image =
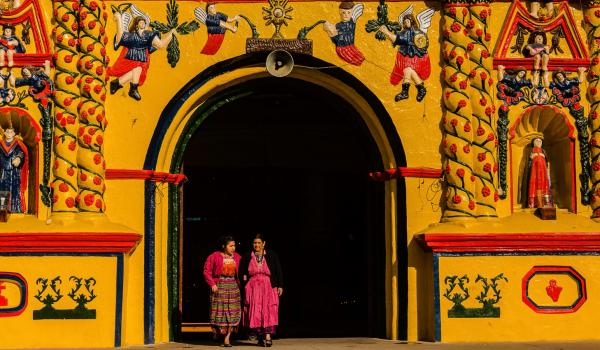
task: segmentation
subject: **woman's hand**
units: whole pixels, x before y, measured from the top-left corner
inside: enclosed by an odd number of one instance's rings
[[[218,291],[218,287],[215,283],[215,285],[212,285],[211,288],[212,293],[216,293]]]
[[[281,296],[283,293],[283,288],[277,288],[277,292],[278,296]]]

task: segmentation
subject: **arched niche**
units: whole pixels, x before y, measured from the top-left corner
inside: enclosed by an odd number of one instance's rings
[[[543,147],[546,153],[549,164],[551,183],[555,204],[558,209],[567,209],[572,212],[576,212],[575,169],[574,134],[574,127],[566,116],[560,109],[549,106],[534,106],[525,110],[513,124],[510,130],[510,137],[512,197],[513,209],[527,208],[527,183],[528,175],[526,171],[533,140],[540,137],[543,141]]]

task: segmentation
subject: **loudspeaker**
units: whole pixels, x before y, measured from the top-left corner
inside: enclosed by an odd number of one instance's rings
[[[274,50],[267,56],[266,63],[266,68],[268,72],[272,75],[276,77],[284,77],[288,75],[292,70],[294,66],[294,61],[292,55],[288,52],[284,50]]]

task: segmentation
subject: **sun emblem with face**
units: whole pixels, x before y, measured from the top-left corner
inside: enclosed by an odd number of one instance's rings
[[[269,25],[273,24],[275,27],[275,32],[271,39],[284,39],[283,35],[281,34],[280,29],[282,25],[288,25],[287,20],[291,20],[293,18],[289,14],[293,9],[289,4],[289,0],[269,0],[270,7],[268,8],[263,7],[263,19],[266,20],[265,25]]]

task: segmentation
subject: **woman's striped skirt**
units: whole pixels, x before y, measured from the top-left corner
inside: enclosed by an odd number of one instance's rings
[[[240,292],[238,285],[234,277],[226,277],[222,276],[217,283],[218,291],[211,294],[210,303],[211,301],[210,322],[214,333],[224,334],[236,331],[241,319]]]

